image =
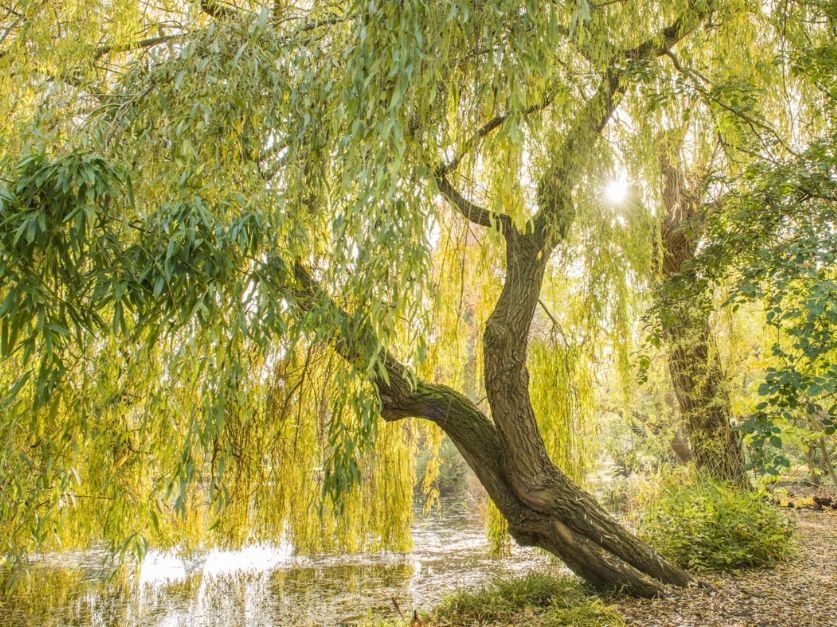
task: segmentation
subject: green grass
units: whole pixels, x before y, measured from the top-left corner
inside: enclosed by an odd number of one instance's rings
[[[564,625],[584,626],[615,626],[623,624],[618,614],[590,592],[579,580],[570,576],[557,576],[544,573],[533,573],[520,578],[494,581],[479,590],[457,592],[448,598],[429,615],[427,623],[436,627],[448,625],[523,625],[530,627],[540,627]]]

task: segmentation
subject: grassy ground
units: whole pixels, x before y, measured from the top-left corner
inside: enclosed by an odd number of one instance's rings
[[[521,578],[493,582],[487,586],[475,592],[460,592],[450,597],[432,612],[430,616],[423,617],[429,625],[440,627],[458,625],[526,625],[530,627],[542,627],[562,625],[588,626],[623,625],[622,621],[614,610],[593,594],[575,577],[545,573],[533,573]]]

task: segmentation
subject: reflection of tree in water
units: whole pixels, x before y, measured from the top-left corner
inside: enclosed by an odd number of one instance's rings
[[[127,600],[131,595],[124,579],[118,576],[114,579],[98,578],[83,569],[36,567],[35,567],[12,587],[9,593],[0,599],[0,623],[18,625],[24,624],[43,625],[90,624],[94,617],[106,624],[127,624],[130,612]],[[5,590],[7,580],[3,579],[1,584]]]
[[[396,597],[403,608],[431,608],[454,588],[481,584],[492,577],[509,575],[545,566],[549,559],[533,550],[516,547],[509,558],[494,560],[484,532],[484,523],[479,511],[462,503],[452,504],[444,500],[427,516],[418,515],[412,531],[416,546],[412,553],[364,553],[355,555],[302,557],[288,555],[285,550],[264,548],[261,567],[247,552],[197,555],[182,560],[169,556],[151,555],[141,574],[126,572],[109,579],[109,572],[93,565],[99,557],[91,553],[59,558],[64,562],[34,564],[27,576],[0,605],[0,624],[66,625],[71,624],[141,625],[148,624],[328,624],[397,618],[390,598]]]

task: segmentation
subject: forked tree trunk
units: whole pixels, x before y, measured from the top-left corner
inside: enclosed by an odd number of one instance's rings
[[[551,476],[546,489],[539,489],[536,504],[531,502],[526,488],[517,490],[512,486],[540,482],[541,477],[532,477],[515,462],[509,462],[494,424],[470,401],[452,390],[439,386],[422,384],[400,402],[385,392],[385,417],[391,419],[420,414],[436,423],[451,439],[509,524],[510,535],[521,545],[541,547],[563,560],[571,570],[591,584],[600,588],[616,588],[638,596],[652,596],[661,592],[664,584],[685,585],[689,580],[688,576],[641,542],[609,516],[591,496],[575,485],[550,463],[544,468]]]
[[[539,234],[522,235],[508,223],[505,233],[507,244],[507,272],[503,290],[483,335],[485,387],[492,413],[491,420],[464,395],[448,387],[416,379],[390,354],[383,357],[386,375],[372,378],[381,400],[381,416],[388,421],[419,416],[435,423],[449,436],[509,524],[509,533],[520,545],[541,547],[563,560],[570,569],[595,587],[619,589],[636,596],[652,596],[661,592],[666,584],[685,585],[691,578],[616,522],[592,497],[563,474],[550,460],[537,426],[529,394],[526,358],[529,331],[550,249]],[[295,266],[295,300],[303,306],[320,306],[329,298],[301,265]],[[336,338],[335,349],[348,360],[355,361],[370,340],[360,329],[353,336]]]
[[[697,467],[701,471],[714,478],[749,488],[744,468],[744,459],[739,440],[731,425],[730,402],[724,386],[721,367],[716,353],[710,350],[710,327],[707,313],[700,303],[682,302],[663,314],[663,334],[668,350],[668,365],[672,383]],[[672,164],[664,153],[661,158],[661,169],[664,179],[663,198],[665,209],[662,231],[662,280],[668,280],[688,274],[688,263],[693,260],[706,216],[699,190],[689,190],[684,173]]]
[[[653,594],[660,589],[660,583],[686,584],[688,577],[618,524],[584,491],[563,474],[551,461],[538,428],[529,393],[529,377],[526,365],[528,337],[548,257],[544,252],[549,246],[538,233],[522,234],[512,228],[506,231],[506,277],[502,293],[486,325],[484,342],[485,387],[502,450],[502,472],[517,500],[529,517],[536,513],[543,522],[532,532],[510,528],[518,541],[543,547],[561,557],[572,570],[587,580],[601,586],[624,586],[635,594]]]
[[[388,420],[419,416],[435,422],[449,436],[509,524],[511,536],[521,545],[541,547],[562,559],[572,571],[596,587],[620,589],[637,596],[658,595],[666,584],[685,585],[690,577],[616,522],[589,494],[576,485],[551,462],[536,423],[529,395],[526,359],[529,332],[548,256],[542,252],[544,243],[534,234],[525,236],[510,228],[507,232],[507,273],[504,288],[484,333],[485,386],[492,413],[493,422],[463,395],[447,387],[419,381],[411,384],[404,366],[390,356],[386,357],[387,377],[374,380],[382,402],[382,416]],[[305,290],[315,299],[323,298],[300,268],[296,273]],[[337,350],[349,358],[356,352],[350,342],[340,342]]]
[[[597,504],[594,498],[561,473],[549,458],[537,427],[528,392],[528,373],[525,369],[527,337],[546,261],[528,251],[509,263],[506,285],[484,333],[486,388],[493,415],[493,422],[464,395],[448,387],[415,379],[392,355],[384,356],[387,376],[373,379],[382,403],[381,416],[389,421],[418,416],[434,422],[449,436],[509,524],[509,532],[520,545],[541,547],[563,560],[572,571],[596,587],[617,589],[636,596],[653,596],[663,591],[665,584],[686,585],[691,578],[629,532]],[[326,297],[302,266],[296,266],[297,302],[322,303]],[[363,338],[340,338],[335,345],[339,353],[351,361],[357,358]],[[528,239],[515,235],[510,255],[518,255],[518,244]]]

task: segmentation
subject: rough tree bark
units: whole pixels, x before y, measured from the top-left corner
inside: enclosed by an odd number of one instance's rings
[[[663,316],[663,336],[668,348],[668,368],[695,462],[699,470],[712,477],[744,487],[750,487],[744,468],[744,459],[739,440],[731,425],[730,402],[723,383],[722,371],[717,354],[710,350],[710,328],[707,310],[690,302],[680,302]],[[699,189],[691,189],[681,168],[671,163],[668,154],[662,154],[660,162],[664,182],[663,197],[665,213],[661,232],[662,256],[662,281],[688,274],[688,262],[694,258],[706,218],[707,209]]]
[[[381,358],[387,375],[371,378],[381,400],[381,415],[386,421],[414,417],[428,419],[444,429],[509,523],[509,531],[519,544],[539,546],[561,558],[574,572],[596,587],[617,587],[633,595],[650,596],[660,593],[666,584],[685,586],[691,578],[625,529],[597,504],[594,498],[566,477],[551,461],[539,431],[529,393],[526,361],[529,333],[548,259],[567,234],[574,217],[572,191],[586,168],[591,149],[620,100],[624,87],[621,79],[639,64],[666,52],[699,26],[708,13],[708,4],[690,7],[676,20],[637,47],[612,52],[597,90],[572,121],[538,185],[537,211],[525,229],[518,229],[506,214],[496,214],[467,199],[453,187],[445,176],[456,168],[459,157],[435,170],[435,183],[453,209],[475,224],[500,230],[506,241],[506,271],[503,289],[483,334],[485,387],[491,411],[491,419],[462,394],[450,388],[417,379],[389,353]],[[312,305],[338,307],[307,270],[298,263],[294,271],[294,300],[301,306]],[[335,349],[347,360],[358,360],[368,339],[357,328],[351,337],[335,338]],[[473,144],[504,122],[506,116],[499,116],[476,131]]]

